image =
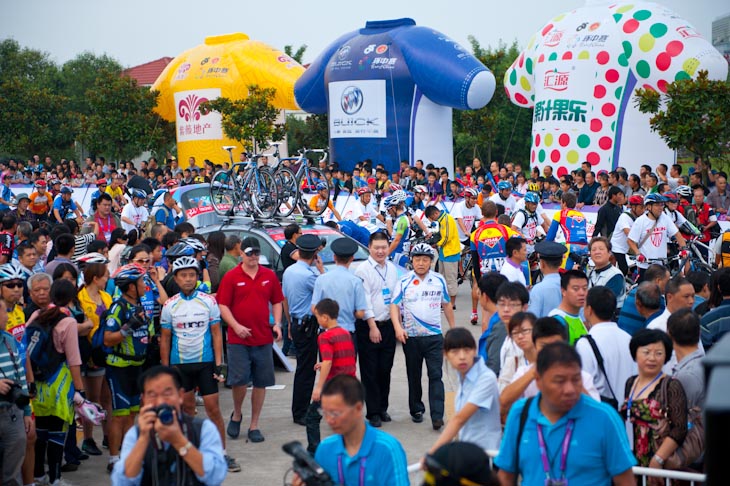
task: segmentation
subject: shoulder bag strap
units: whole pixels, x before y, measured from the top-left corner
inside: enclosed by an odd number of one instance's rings
[[[646,241],[651,235],[654,229],[658,223],[658,218],[654,220],[654,223],[646,234],[641,240],[637,246],[640,252],[640,250],[643,245]]]
[[[524,407],[521,412],[518,431],[516,444],[515,463],[515,467],[516,469],[514,475],[515,482],[515,486],[518,486],[519,468],[520,446],[522,436],[529,412],[529,409],[534,398],[535,397],[529,397],[526,401]]]
[[[599,368],[602,373],[604,377],[614,400],[618,400],[612,388],[605,369],[604,361],[595,341],[593,337],[588,334],[581,336],[586,338],[592,349],[597,361]]]

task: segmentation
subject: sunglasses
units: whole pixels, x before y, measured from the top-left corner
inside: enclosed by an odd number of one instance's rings
[[[23,288],[23,283],[19,282],[12,282],[8,283],[5,283],[2,285],[6,288],[11,289]]]
[[[149,263],[151,261],[148,257],[148,259],[137,259],[133,260],[134,263],[138,263],[145,264]]]
[[[251,248],[244,250],[244,254],[247,256],[258,256],[261,254],[261,250],[260,249],[256,249]]]

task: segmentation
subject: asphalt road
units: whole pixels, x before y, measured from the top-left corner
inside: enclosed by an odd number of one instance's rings
[[[224,485],[272,485],[284,484],[284,478],[291,464],[291,458],[281,450],[282,444],[297,439],[306,446],[306,428],[292,423],[290,408],[293,378],[293,373],[277,370],[276,377],[277,385],[283,385],[283,389],[268,390],[259,426],[266,439],[263,443],[249,443],[245,437],[250,415],[249,395],[243,405],[243,418],[241,438],[227,441],[227,453],[238,460],[242,467],[242,472],[228,474]],[[394,435],[402,444],[407,454],[409,464],[417,462],[440,434],[432,429],[427,410],[424,422],[416,424],[411,421],[407,404],[407,385],[404,356],[399,344],[393,369],[389,412],[394,421],[383,424],[382,430]],[[80,486],[94,486],[111,483],[106,468],[109,452],[104,449],[104,455],[85,460],[76,472],[62,473],[65,480]],[[471,326],[469,322],[471,306],[468,282],[460,286],[456,302],[456,324],[470,329],[477,340],[480,333],[480,326]],[[456,378],[453,370],[444,364],[444,382],[447,393],[447,419],[449,415],[449,396],[456,388]],[[221,387],[220,402],[226,425],[232,409],[231,391]],[[421,485],[420,473],[410,475],[412,485]],[[427,381],[424,365],[424,402],[427,406]],[[328,436],[330,432],[324,420],[322,426],[322,437]],[[96,444],[101,444],[101,429],[95,429]],[[198,414],[205,414],[203,407],[198,407]],[[443,327],[449,327],[444,318]],[[294,358],[288,358],[294,363]]]

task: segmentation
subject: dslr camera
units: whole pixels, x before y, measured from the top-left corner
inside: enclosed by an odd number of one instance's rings
[[[300,478],[305,485],[310,486],[336,486],[328,473],[322,468],[304,448],[299,441],[293,441],[282,445],[283,451],[294,458],[292,465],[292,469]]]
[[[22,385],[18,381],[14,381],[10,386],[10,388],[6,394],[0,396],[0,401],[7,402],[14,404],[19,408],[22,409],[27,406],[30,402],[30,395],[23,392]]]
[[[167,404],[161,404],[153,409],[161,423],[164,425],[169,425],[173,423],[174,419],[174,408]]]

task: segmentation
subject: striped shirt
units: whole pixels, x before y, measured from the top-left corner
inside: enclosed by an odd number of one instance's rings
[[[17,343],[11,334],[5,331],[0,331],[0,377],[22,383],[23,392],[28,394],[24,364],[19,352]],[[30,406],[26,406],[24,410],[24,415],[29,417],[31,412]],[[8,406],[10,403],[0,401],[0,407]]]
[[[318,336],[318,346],[322,361],[332,361],[332,366],[326,380],[331,380],[334,376],[344,374],[356,377],[356,354],[350,333],[346,330],[338,326],[327,330]]]

